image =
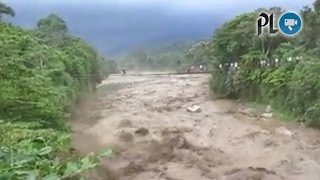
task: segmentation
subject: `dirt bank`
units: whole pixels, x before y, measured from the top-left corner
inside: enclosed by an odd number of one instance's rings
[[[238,105],[230,101],[210,100],[209,94],[208,75],[181,75],[177,76],[112,76],[103,84],[108,86],[123,85],[114,93],[101,93],[97,100],[87,105],[87,112],[82,112],[87,115],[72,122],[74,133],[74,141],[76,148],[83,152],[91,151],[103,146],[112,147],[115,152],[114,156],[103,161],[103,166],[108,167],[119,180],[279,180],[320,180],[320,135],[316,130],[300,128],[300,127],[270,120],[266,121],[237,113]],[[279,127],[286,127],[292,134],[279,133]],[[187,112],[187,108],[195,105],[200,106],[193,112]]]

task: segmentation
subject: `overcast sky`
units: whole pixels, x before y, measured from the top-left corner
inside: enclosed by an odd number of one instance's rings
[[[204,11],[236,9],[238,8],[248,10],[255,9],[261,7],[279,6],[283,7],[287,9],[295,10],[300,8],[306,5],[311,5],[315,0],[255,0],[4,0],[4,2],[18,4],[45,4],[49,5],[60,4],[66,4],[81,5],[86,4],[95,5],[99,5],[103,4],[108,5],[130,6],[147,7],[151,7],[153,8],[158,7],[162,9],[166,9],[172,11]]]
[[[51,13],[56,13],[65,20],[68,24],[70,31],[87,40],[96,46],[103,53],[107,55],[120,52],[125,52],[129,49],[135,47],[148,47],[163,43],[163,44],[188,40],[193,40],[206,39],[212,36],[214,30],[226,21],[244,12],[250,12],[260,8],[265,8],[277,6],[281,7],[287,10],[298,11],[304,6],[313,4],[314,0],[1,0],[14,8],[16,15],[13,22],[25,27],[33,27],[39,19],[46,16]]]

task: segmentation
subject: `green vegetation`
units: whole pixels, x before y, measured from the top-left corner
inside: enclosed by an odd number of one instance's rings
[[[0,3],[0,21],[3,15],[5,15],[14,16],[15,14],[14,10],[12,8],[1,2]]]
[[[320,54],[319,47],[320,37],[319,33],[320,23],[320,1],[316,1],[313,9],[305,7],[300,11],[305,25],[299,35],[290,38],[280,35],[270,36],[265,33],[262,37],[257,37],[255,29],[256,19],[260,10],[276,12],[277,15],[284,11],[280,8],[260,9],[254,12],[243,14],[224,24],[221,28],[216,31],[214,36],[210,41],[203,49],[202,57],[208,57],[214,70],[212,84],[212,88],[220,97],[239,98],[269,104],[295,119],[306,122],[306,124],[313,126],[320,127],[320,106],[319,102],[320,94],[320,65],[319,58]],[[234,64],[238,64],[237,68]]]
[[[143,70],[177,70],[178,66],[177,62],[178,60],[181,62],[181,66],[189,65],[196,62],[203,62],[206,60],[199,56],[203,50],[199,47],[203,47],[205,44],[204,42],[200,42],[194,46],[194,41],[186,42],[176,43],[153,49],[146,50],[142,49],[137,50],[133,52],[127,56],[121,62],[122,66],[124,66],[130,69]]]
[[[19,27],[0,21],[0,115],[0,179],[45,179],[56,180],[74,177],[83,171],[94,167],[102,155],[110,154],[110,151],[81,157],[70,148],[69,130],[67,123],[72,106],[79,95],[93,89],[105,77],[108,70],[102,57],[98,55],[97,51],[81,39],[73,36],[69,33],[66,23],[59,17],[53,14],[39,21],[35,29],[27,31]],[[14,15],[14,10],[0,2],[0,18],[4,15]]]

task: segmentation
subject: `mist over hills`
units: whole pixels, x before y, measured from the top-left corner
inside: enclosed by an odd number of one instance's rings
[[[208,38],[212,36],[215,29],[227,20],[241,12],[256,9],[256,7],[250,7],[246,6],[240,7],[218,7],[211,11],[174,10],[168,11],[165,7],[159,6],[149,6],[145,7],[139,6],[124,6],[113,4],[103,4],[63,3],[50,3],[16,0],[6,2],[16,10],[16,16],[8,21],[27,27],[34,27],[37,21],[41,18],[53,13],[55,13],[62,17],[67,23],[70,31],[85,39],[99,50],[105,56],[113,56],[133,50],[137,48],[152,48],[176,42],[191,41]],[[297,5],[296,10],[303,6]]]

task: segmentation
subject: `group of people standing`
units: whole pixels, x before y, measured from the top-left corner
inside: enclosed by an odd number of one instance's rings
[[[202,64],[200,64],[199,67],[200,72],[202,72],[206,71],[206,66]],[[187,72],[190,73],[195,67],[196,66],[192,65],[188,67]],[[122,69],[122,75],[125,76],[126,74],[126,68],[124,67],[122,67],[121,71]],[[177,64],[180,68],[181,63],[178,59]]]
[[[207,70],[205,65],[204,64],[200,64],[199,67],[200,72],[203,72]],[[187,71],[189,74],[195,67],[195,65],[190,65],[192,66],[188,66]],[[177,64],[180,70],[181,63],[180,59],[179,61],[178,59]]]
[[[205,65],[200,64],[199,66],[199,70],[202,72],[206,71],[206,69]],[[191,66],[189,66],[187,70],[188,73],[192,72],[190,71],[192,70],[196,67],[193,65]]]

